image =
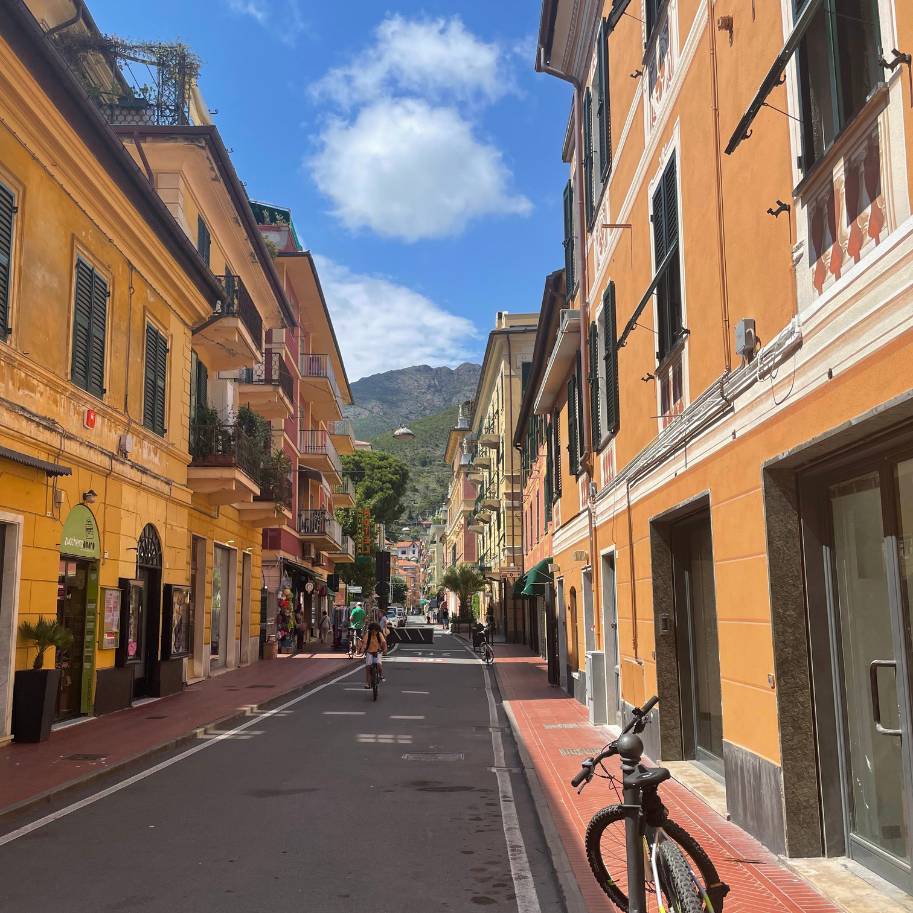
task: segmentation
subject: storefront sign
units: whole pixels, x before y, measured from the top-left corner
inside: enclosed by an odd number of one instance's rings
[[[350,594],[362,594],[362,587],[359,585],[351,585],[351,584],[347,586],[347,592]]]
[[[102,624],[99,639],[99,649],[116,649],[119,645],[121,610],[121,590],[117,588],[101,587],[103,611]]]
[[[100,559],[100,537],[95,519],[91,511],[83,505],[77,505],[72,508],[63,526],[60,547],[61,554],[93,559]]]

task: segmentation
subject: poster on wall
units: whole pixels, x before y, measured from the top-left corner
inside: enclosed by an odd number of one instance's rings
[[[119,588],[102,587],[102,622],[99,639],[99,649],[115,649],[119,646],[122,592]]]
[[[163,633],[163,658],[174,658],[189,655],[192,651],[193,625],[193,602],[191,598],[191,587],[182,585],[166,584],[164,590]]]

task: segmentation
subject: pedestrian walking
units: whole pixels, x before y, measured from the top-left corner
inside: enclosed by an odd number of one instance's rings
[[[327,610],[324,610],[319,625],[319,630],[321,643],[325,644],[328,642],[329,634],[331,626]]]

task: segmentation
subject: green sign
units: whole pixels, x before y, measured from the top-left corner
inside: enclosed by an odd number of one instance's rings
[[[99,585],[99,575],[98,564],[89,566],[87,577],[86,596],[86,610],[83,649],[83,661],[81,691],[81,713],[91,713],[95,663],[96,656],[95,643],[97,624]]]
[[[79,557],[94,559],[99,559],[101,555],[99,533],[94,516],[90,510],[82,504],[73,507],[64,523],[61,537],[60,550],[62,554]]]

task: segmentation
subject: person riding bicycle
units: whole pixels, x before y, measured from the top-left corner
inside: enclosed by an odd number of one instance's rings
[[[378,622],[371,622],[367,629],[358,646],[364,653],[365,658],[366,678],[365,689],[371,689],[371,683],[372,665],[378,664],[380,676],[383,681],[383,672],[382,655],[387,653],[387,641]]]
[[[361,603],[356,603],[355,607],[351,610],[349,620],[349,637],[352,648],[353,655],[355,651],[355,645],[361,638],[365,622],[366,613]]]

